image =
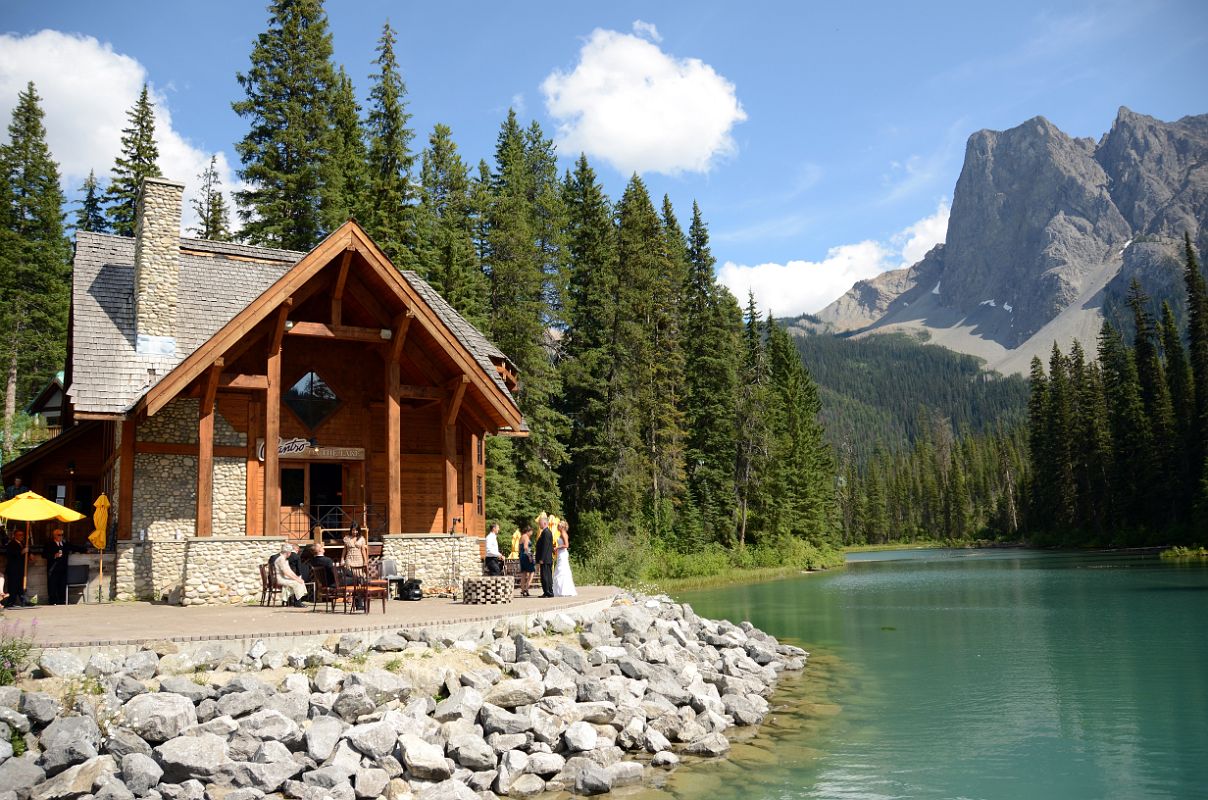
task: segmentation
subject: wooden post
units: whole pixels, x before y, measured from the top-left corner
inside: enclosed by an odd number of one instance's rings
[[[287,298],[279,308],[274,327],[270,333],[270,343],[267,360],[267,386],[265,402],[264,459],[264,522],[263,531],[265,536],[278,536],[280,532],[280,475],[278,455],[278,443],[280,430],[281,372],[282,345],[287,317],[292,304],[292,298]]]
[[[457,490],[458,467],[456,462],[457,430],[457,419],[469,378],[463,375],[450,382],[450,397],[445,402],[443,417],[443,444],[444,466],[445,529],[450,532],[453,527],[453,518],[462,516]],[[466,529],[463,521],[462,533]]]
[[[248,536],[258,536],[263,534],[262,526],[264,518],[263,507],[263,465],[259,459],[257,451],[257,441],[262,435],[262,423],[264,419],[261,400],[257,398],[248,403],[248,422],[247,445],[245,457],[246,471],[246,530]]]
[[[119,464],[118,529],[118,538],[124,540],[132,540],[133,532],[132,520],[133,506],[133,492],[136,428],[135,419],[126,418],[121,421],[121,434]]]
[[[476,432],[469,430],[467,424],[463,442],[462,469],[462,496],[463,518],[466,522],[464,530],[469,534],[479,535],[481,521],[478,517],[475,499],[474,461],[478,436]]]
[[[387,363],[385,372],[387,475],[387,533],[402,533],[401,455],[401,408],[399,395],[400,365],[396,359]]]
[[[216,391],[223,364],[223,359],[217,359],[204,376],[199,406],[198,431],[198,457],[197,461],[195,535],[199,537],[209,537],[212,533],[213,487],[214,420]]]

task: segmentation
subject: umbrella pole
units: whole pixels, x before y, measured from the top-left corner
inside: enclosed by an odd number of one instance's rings
[[[27,588],[28,580],[29,548],[31,532],[30,531],[30,523],[27,519],[26,530],[26,534],[23,553],[24,560],[22,596]]]

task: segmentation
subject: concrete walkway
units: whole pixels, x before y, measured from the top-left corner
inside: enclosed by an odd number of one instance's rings
[[[177,642],[244,641],[314,637],[342,633],[424,628],[458,629],[490,622],[563,610],[607,607],[619,590],[609,586],[584,586],[576,597],[547,599],[516,597],[511,603],[494,605],[465,605],[447,598],[428,598],[415,602],[389,600],[383,615],[380,601],[372,604],[370,613],[341,613],[339,604],[335,613],[318,610],[252,606],[206,606],[184,607],[145,602],[42,606],[19,609],[5,609],[0,618],[7,625],[18,624],[25,630],[34,625],[36,642],[39,647],[77,649],[99,647],[133,649],[147,641],[166,640]]]

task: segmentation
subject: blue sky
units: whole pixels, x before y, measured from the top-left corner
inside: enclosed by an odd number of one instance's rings
[[[1093,3],[727,3],[694,1],[655,3],[474,3],[328,2],[336,55],[366,98],[376,41],[386,18],[399,32],[398,51],[419,146],[437,122],[449,124],[466,159],[490,158],[498,129],[510,105],[559,140],[566,165],[584,148],[614,199],[637,170],[656,197],[669,193],[685,225],[694,198],[706,215],[722,279],[740,296],[753,287],[762,306],[783,315],[816,310],[861,278],[914,261],[944,236],[947,211],[969,133],[982,128],[1005,129],[1042,114],[1071,135],[1097,138],[1108,130],[1120,105],[1167,120],[1208,112],[1208,3],[1175,0]],[[247,128],[229,106],[241,93],[234,74],[246,68],[253,40],[266,26],[267,12],[259,2],[10,2],[0,8],[0,110],[6,119],[20,87],[34,79],[44,99],[49,135],[71,191],[93,167],[101,176],[111,168],[124,115],[145,79],[157,98],[163,169],[194,186],[201,166],[217,152],[229,185],[236,183],[234,145]]]

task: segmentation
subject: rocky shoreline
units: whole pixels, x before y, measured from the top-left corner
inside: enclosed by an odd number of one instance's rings
[[[609,609],[594,614],[550,613],[482,629],[478,638],[450,638],[424,630],[335,636],[313,649],[273,653],[259,641],[247,653],[230,653],[212,645],[190,652],[171,642],[157,642],[123,658],[96,652],[86,662],[66,651],[47,650],[18,686],[0,688],[0,800],[134,800],[255,800],[259,798],[429,800],[530,797],[557,792],[594,796],[640,782],[689,758],[718,758],[730,751],[729,735],[763,722],[780,672],[803,670],[808,655],[749,625],[703,619],[669,598],[622,594]]]

